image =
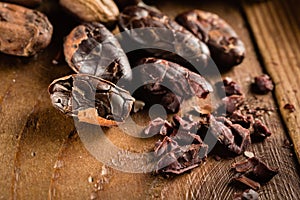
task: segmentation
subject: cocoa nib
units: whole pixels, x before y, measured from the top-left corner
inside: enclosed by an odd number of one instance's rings
[[[235,193],[234,196],[233,200],[258,200],[259,194],[255,191],[251,189],[248,189],[243,192],[241,193]]]
[[[271,79],[268,75],[264,74],[263,75],[256,77],[255,76],[254,84],[252,86],[253,92],[260,94],[265,94],[273,90],[274,88],[274,87],[273,83]]]
[[[207,156],[208,146],[202,142],[199,136],[195,135],[196,134],[191,134],[185,131],[179,131],[174,135],[169,137],[167,136],[161,141],[159,141],[156,143],[154,151],[159,158],[157,164],[156,168],[156,172],[179,174],[183,173],[198,166]]]
[[[199,128],[200,124],[199,122],[194,122],[190,119],[184,119],[180,117],[175,115],[173,118],[173,124],[167,121],[160,118],[154,119],[144,130],[144,134],[151,135],[159,134],[165,136],[163,139],[156,142],[154,149],[155,155],[157,159],[156,172],[179,174],[183,173],[198,166],[207,156],[208,146],[204,144],[199,135],[196,134]]]
[[[260,184],[258,182],[254,181],[251,179],[241,174],[237,174],[233,179],[234,180],[244,184],[245,185],[255,190],[258,190],[260,188]]]
[[[233,124],[228,120],[225,121],[225,124],[221,122],[216,120],[212,115],[210,118],[210,132],[219,142],[225,146],[228,150],[237,154],[240,154],[244,152],[248,147],[251,143],[249,130],[248,130],[244,128],[238,124]]]
[[[244,103],[244,96],[238,95],[230,95],[232,96],[224,97],[222,100],[222,105],[218,108],[221,109],[225,109],[228,114],[231,114],[239,107]]]
[[[254,132],[253,133],[251,136],[254,140],[261,140],[266,138],[267,137],[271,136],[272,133],[270,131],[265,124],[263,124],[261,120],[257,119],[255,119],[255,121],[253,125]]]
[[[162,135],[168,135],[173,131],[173,127],[172,126],[168,121],[164,120],[161,118],[157,118],[153,120],[152,120],[146,128],[145,128],[143,133],[146,135],[151,135],[151,136],[159,134]]]
[[[291,111],[289,112],[294,112],[296,110],[293,104],[287,103],[286,105],[285,103],[284,109]]]
[[[233,168],[234,168],[236,172],[245,174],[247,177],[259,182],[260,183],[265,183],[271,180],[278,172],[278,168],[273,168],[268,166],[261,161],[256,157],[252,157],[244,161],[233,164]]]
[[[249,129],[254,120],[253,121],[253,117],[250,115],[246,115],[248,116],[243,115],[240,111],[236,110],[238,111],[234,111],[230,117],[229,116],[230,121],[234,124],[239,124],[243,127],[247,129]]]
[[[222,95],[224,92],[226,96],[237,95],[242,95],[241,88],[237,83],[230,78],[229,77],[225,77],[222,82],[215,83],[218,91],[221,95]]]

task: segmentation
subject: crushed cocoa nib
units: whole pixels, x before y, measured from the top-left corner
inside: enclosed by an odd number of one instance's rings
[[[222,82],[215,83],[218,91],[221,95],[222,95],[224,92],[226,96],[237,95],[242,95],[241,88],[237,83],[230,78],[229,77],[225,77]]]
[[[148,135],[152,135],[159,134],[165,136],[163,140],[159,140],[155,145],[154,150],[156,156],[158,160],[156,167],[156,171],[157,173],[161,172],[166,173],[180,174],[198,166],[207,156],[208,149],[208,145],[204,144],[200,136],[196,134],[199,128],[200,124],[199,122],[193,122],[189,117],[183,118],[176,115],[173,118],[173,124],[167,121],[160,118],[157,118],[150,122],[150,124],[144,130],[144,134]]]
[[[272,133],[270,131],[265,124],[263,124],[261,120],[257,119],[255,119],[255,121],[253,125],[253,134],[251,134],[251,136],[253,139],[254,140],[258,140],[265,139],[267,137],[271,136]]]
[[[232,124],[230,127],[231,130],[233,134],[235,139],[234,141],[236,145],[237,146],[233,146],[234,150],[233,151],[238,154],[240,154],[244,152],[250,145],[251,143],[250,132],[249,130],[242,127],[241,125],[237,124]]]
[[[149,135],[153,136],[158,134],[163,135],[169,135],[173,130],[172,124],[165,120],[164,120],[161,118],[157,118],[153,120],[152,120],[146,128],[145,128],[143,132],[145,135]]]
[[[265,183],[271,180],[278,172],[278,168],[273,168],[268,166],[257,158],[258,157],[253,157],[244,161],[233,164],[233,168],[234,168],[236,172],[245,174],[247,177],[259,182],[260,183]]]
[[[156,172],[179,174],[183,173],[198,166],[201,162],[205,160],[207,156],[208,146],[202,142],[199,136],[195,135],[196,134],[191,134],[185,131],[179,131],[174,135],[169,137],[167,136],[161,141],[159,141],[156,143],[154,151],[159,158],[157,164],[156,168]]]
[[[219,121],[217,121],[211,114],[210,119],[210,132],[219,142],[225,146],[228,150],[237,154],[240,154],[244,152],[248,147],[251,143],[249,130],[248,130],[244,128],[238,124],[233,124],[228,120],[224,117],[225,123],[225,124]]]
[[[184,130],[188,131],[192,133],[196,133],[200,126],[201,126],[200,122],[189,121],[191,120],[187,118],[187,119],[179,117],[178,115],[174,115],[173,117],[173,121],[174,125],[173,126],[177,129]]]
[[[238,162],[233,164],[232,167],[234,168],[236,172],[240,173],[244,173],[249,171],[253,169],[255,165],[257,165],[259,161],[258,160],[258,159],[254,157],[243,161]]]
[[[271,180],[278,172],[278,168],[273,168],[269,167],[265,164],[260,161],[259,161],[257,165],[254,166],[252,173],[254,177],[254,180],[256,180],[261,183],[265,183]]]
[[[253,117],[254,116],[248,115],[247,116],[242,114],[241,111],[237,110],[235,111],[231,114],[229,118],[232,123],[235,124],[239,124],[243,127],[247,129],[249,129],[254,120]]]
[[[260,94],[265,94],[273,90],[274,88],[274,87],[273,83],[271,79],[268,75],[264,74],[262,75],[261,75],[257,77],[255,77],[254,84],[252,86],[253,92]]]
[[[220,108],[219,106],[219,109],[224,108],[225,108],[226,112],[229,114],[231,114],[241,106],[244,102],[244,96],[238,95],[230,95],[232,96],[224,97],[222,100],[222,104]]]
[[[244,184],[245,185],[255,190],[258,190],[260,188],[260,184],[257,182],[249,178],[244,175],[240,174],[236,174],[236,176],[232,179],[234,180]]]
[[[235,193],[234,196],[233,200],[258,200],[259,194],[255,191],[251,189],[248,189],[246,190],[241,193]]]
[[[294,112],[296,110],[293,104],[287,103],[286,105],[285,103],[284,109],[291,111],[289,112]]]

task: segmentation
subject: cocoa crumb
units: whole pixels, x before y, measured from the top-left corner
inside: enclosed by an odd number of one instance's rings
[[[296,110],[293,104],[287,103],[286,105],[285,103],[284,109],[289,110],[289,112],[294,112]]]
[[[229,77],[225,77],[222,82],[215,83],[218,91],[220,95],[220,96],[225,93],[226,96],[237,95],[242,95],[241,87],[234,81]]]
[[[252,85],[252,91],[258,94],[266,94],[274,89],[274,87],[273,83],[271,79],[268,75],[265,74],[255,77],[254,82]]]
[[[270,131],[265,124],[263,124],[261,120],[257,119],[255,119],[255,121],[253,125],[253,127],[254,131],[252,135],[251,133],[251,138],[254,140],[262,140],[266,138],[267,137],[271,136],[272,133]]]

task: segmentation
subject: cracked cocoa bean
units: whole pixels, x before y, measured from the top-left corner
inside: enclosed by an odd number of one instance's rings
[[[231,26],[217,15],[212,13],[200,10],[192,10],[178,15],[175,20],[190,31],[197,37],[207,44],[210,50],[213,60],[220,69],[224,68],[227,69],[239,64],[243,61],[245,52],[245,47],[243,43],[239,38],[236,33]]]
[[[120,13],[119,20],[119,28],[126,33],[131,39],[139,44],[148,51],[153,53],[153,55],[161,58],[168,59],[181,64],[192,61],[200,67],[204,68],[207,64],[210,54],[208,47],[200,40],[184,28],[164,14],[156,10],[137,6],[128,6]],[[184,57],[183,61],[180,57]]]
[[[121,77],[125,80],[131,80],[132,76],[131,68],[126,55],[120,45],[118,41],[112,33],[101,24],[96,22],[79,25],[74,28],[71,32],[66,38],[64,45],[64,53],[68,64],[75,72],[88,74],[96,76],[112,82],[116,84]]]
[[[63,113],[78,118],[82,122],[104,126],[112,126],[124,121],[128,116],[132,108],[134,102],[134,98],[127,91],[120,88],[110,82],[103,79],[85,74],[75,74],[54,80],[49,87],[49,91],[53,106]]]

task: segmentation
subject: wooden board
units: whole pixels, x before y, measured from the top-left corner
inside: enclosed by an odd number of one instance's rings
[[[244,10],[252,31],[264,64],[266,70],[271,76],[276,85],[275,92],[276,99],[285,124],[288,130],[290,136],[293,142],[295,151],[299,161],[300,161],[300,137],[299,133],[300,127],[300,99],[299,90],[300,84],[299,80],[300,74],[300,61],[299,57],[300,53],[300,23],[299,12],[296,8],[299,3],[297,0],[289,0],[285,1],[275,0],[273,1],[268,1],[255,4],[244,3]],[[296,112],[291,112],[283,107],[288,103],[294,105]]]
[[[91,199],[95,198],[100,199],[231,199],[235,191],[241,191],[240,187],[234,187],[229,183],[234,173],[230,170],[230,165],[237,160],[242,160],[244,156],[216,161],[212,158],[208,158],[207,162],[189,173],[174,177],[166,178],[149,174],[127,173],[105,166],[93,157],[85,148],[74,129],[73,119],[62,115],[52,107],[47,92],[48,85],[53,79],[72,73],[64,62],[54,66],[51,61],[60,50],[63,38],[74,25],[73,20],[62,14],[57,5],[43,6],[40,9],[49,15],[51,21],[55,27],[55,35],[52,44],[44,52],[33,58],[25,59],[0,54],[0,131],[0,156],[1,160],[0,169],[0,199]],[[164,0],[158,7],[173,18],[179,12],[193,8],[203,9],[217,13],[231,24],[245,43],[247,48],[247,54],[244,63],[222,76],[230,76],[241,85],[248,101],[256,106],[262,107],[266,106],[276,108],[277,104],[274,100],[272,94],[254,96],[249,89],[249,85],[253,77],[262,73],[262,68],[258,60],[245,20],[242,16],[236,1],[189,1],[168,1]],[[280,117],[280,113],[275,108],[275,112],[265,113],[262,118],[274,134],[270,138],[261,143],[253,144],[250,150],[260,157],[269,165],[279,167],[280,173],[259,190],[260,199],[297,199],[300,195],[300,188],[299,166],[291,150],[282,147],[284,140],[289,138]],[[137,146],[148,149],[141,139],[132,138],[117,128],[107,130],[106,134],[112,142],[127,150]],[[279,93],[278,89],[284,87],[276,84],[276,98],[280,100],[286,93]],[[135,116],[139,123],[143,124],[147,123],[146,117]],[[276,73],[269,71],[277,84]],[[249,5],[244,5],[246,12],[250,13]],[[296,74],[290,84],[297,82]],[[261,55],[267,54],[260,50]],[[281,110],[283,104],[279,104]],[[260,7],[256,4],[252,6]]]

